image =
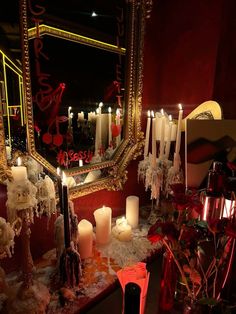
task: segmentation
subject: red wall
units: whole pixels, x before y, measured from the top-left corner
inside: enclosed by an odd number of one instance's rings
[[[231,70],[231,66],[236,64],[234,60],[236,46],[235,41],[229,44],[228,39],[236,38],[231,28],[233,21],[231,14],[236,11],[231,11],[234,0],[154,0],[151,18],[147,21],[145,45],[144,66],[143,112],[142,121],[144,130],[146,122],[146,110],[151,109],[158,110],[162,107],[170,114],[177,118],[177,104],[181,102],[184,107],[184,114],[186,115],[199,104],[210,99],[220,100],[223,108],[229,108],[229,104],[233,103],[236,83],[234,74]],[[111,206],[114,217],[125,212],[125,198],[129,195],[139,195],[141,205],[149,202],[150,195],[144,191],[144,185],[137,182],[137,161],[133,161],[128,168],[128,179],[122,191],[100,191],[80,198],[74,201],[76,212],[79,219],[86,218],[93,222],[93,211],[103,205]],[[53,247],[53,225],[54,219],[52,219],[47,230],[46,217],[36,220],[32,228],[31,240],[33,257],[36,258],[49,249]],[[16,245],[16,253],[11,260],[7,259],[0,262],[5,269],[11,269],[19,264],[19,245]],[[0,195],[0,215],[4,217],[6,196],[5,188],[1,186]],[[231,58],[228,63],[229,54]]]

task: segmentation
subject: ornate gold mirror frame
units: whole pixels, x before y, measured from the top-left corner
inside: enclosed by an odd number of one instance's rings
[[[127,178],[127,173],[126,169],[129,162],[137,156],[141,151],[143,143],[143,135],[141,131],[141,113],[143,58],[143,51],[145,20],[149,14],[152,1],[144,0],[129,0],[127,3],[129,13],[128,30],[128,42],[126,50],[127,58],[126,63],[125,84],[124,133],[122,141],[111,160],[105,162],[97,163],[79,168],[72,168],[65,171],[67,176],[76,176],[76,175],[90,172],[101,169],[106,169],[106,176],[92,182],[76,186],[70,189],[70,195],[71,199],[103,189],[114,190],[121,189]],[[31,156],[45,167],[52,174],[57,175],[56,170],[51,164],[36,151],[35,144],[34,123],[33,116],[32,97],[29,56],[29,36],[27,20],[27,10],[28,0],[20,0],[22,47],[23,78],[27,118],[27,131],[28,149]]]

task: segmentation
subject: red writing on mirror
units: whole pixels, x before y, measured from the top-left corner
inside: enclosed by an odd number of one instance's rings
[[[74,150],[69,150],[68,152],[66,151],[60,150],[57,155],[57,161],[59,165],[64,166],[66,167],[70,165],[71,162],[78,162],[79,160],[83,160],[84,163],[90,163],[93,156],[93,152],[89,150],[87,151],[82,151],[74,152]]]

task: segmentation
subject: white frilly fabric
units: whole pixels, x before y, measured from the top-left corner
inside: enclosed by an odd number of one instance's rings
[[[37,195],[38,205],[36,210],[36,214],[37,216],[41,216],[42,214],[46,214],[50,218],[52,214],[56,213],[56,196],[54,183],[50,177],[46,175],[45,178],[41,178],[37,181],[35,185],[37,189]]]
[[[33,223],[34,211],[37,207],[37,197],[36,199],[37,188],[28,180],[23,180],[21,181],[16,181],[8,182],[7,187],[7,194],[8,198],[6,203],[7,207],[7,217],[9,222],[12,223],[16,220],[18,216],[17,213],[18,211],[25,210],[26,215],[28,220]]]
[[[14,252],[14,239],[15,233],[12,227],[4,218],[0,217],[0,255],[5,254],[9,257],[11,257]]]

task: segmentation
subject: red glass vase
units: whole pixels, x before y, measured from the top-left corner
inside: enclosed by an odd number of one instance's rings
[[[174,305],[175,292],[176,288],[177,279],[178,275],[178,271],[176,265],[172,256],[169,252],[165,252],[163,256],[162,269],[161,280],[160,289],[159,306],[160,310],[168,311],[172,309]]]

